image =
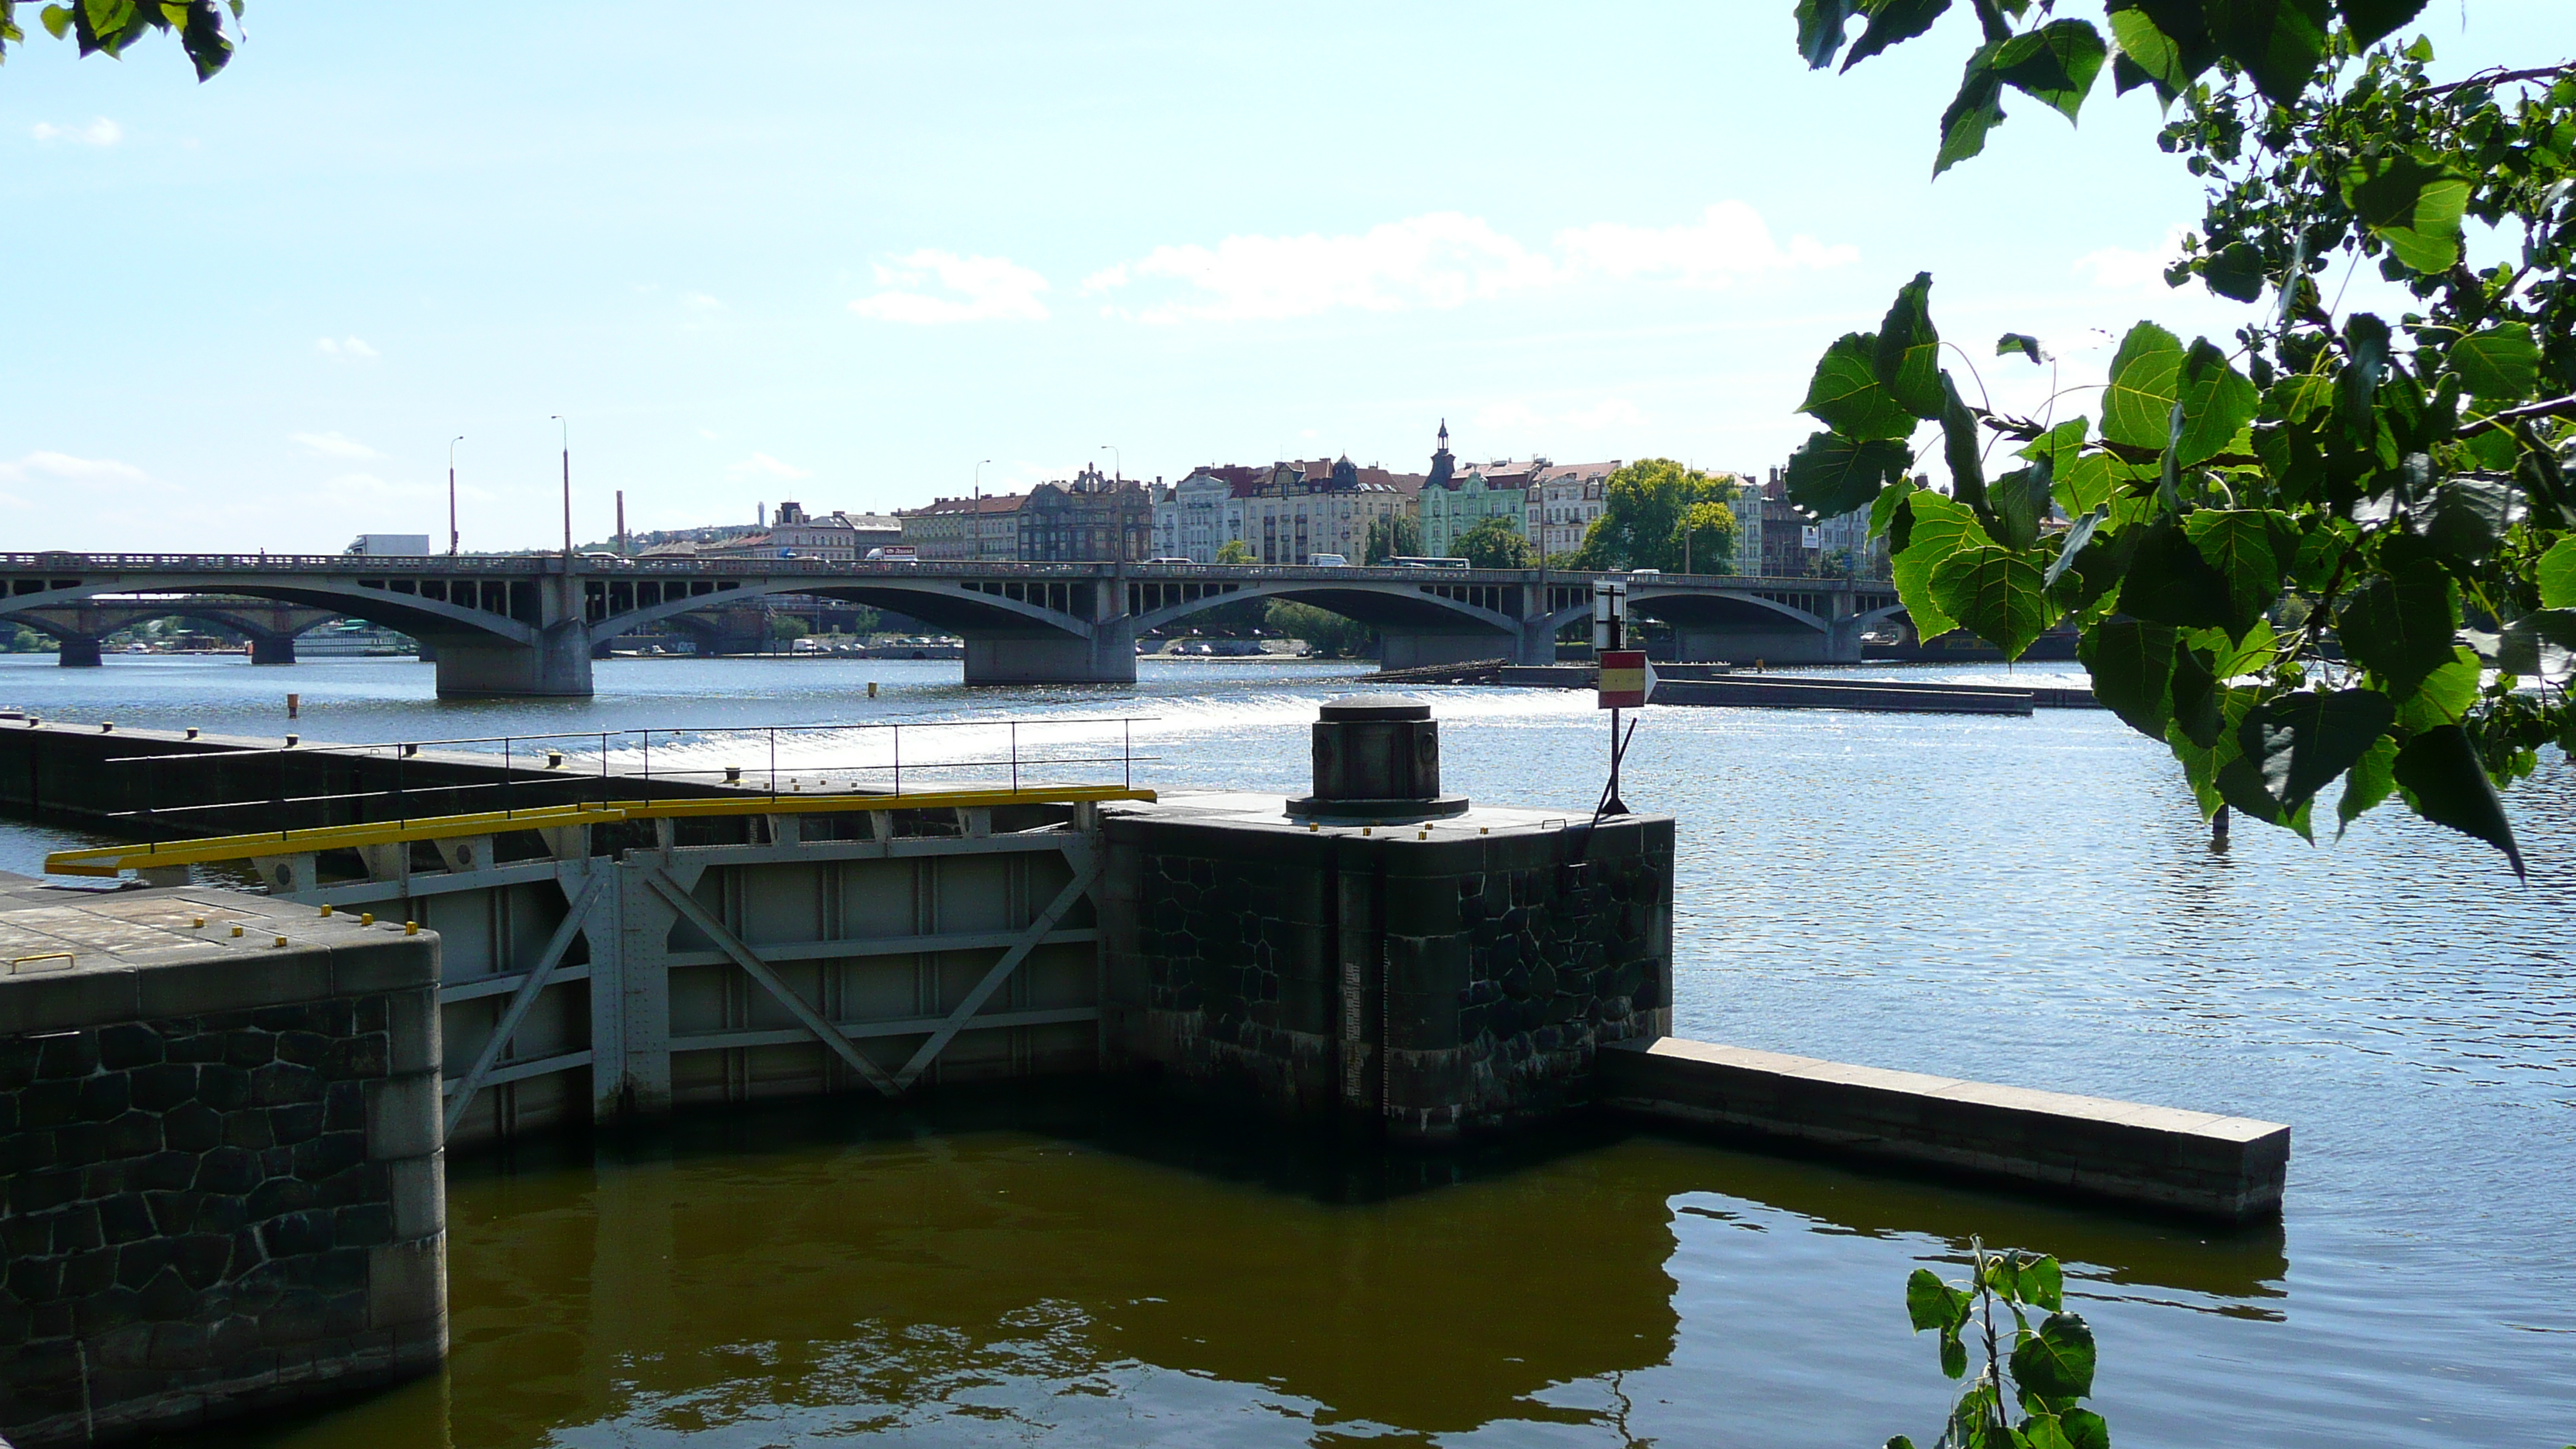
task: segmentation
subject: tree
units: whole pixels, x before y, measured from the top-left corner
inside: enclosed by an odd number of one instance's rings
[[[1246,541],[1232,538],[1221,545],[1215,556],[1214,563],[1221,565],[1247,566],[1257,563],[1257,558]]]
[[[1364,563],[1370,565],[1381,564],[1394,557],[1416,557],[1421,555],[1421,536],[1418,518],[1408,513],[1390,513],[1371,519],[1364,544]]]
[[[1363,624],[1327,610],[1286,600],[1272,600],[1267,607],[1267,625],[1275,634],[1304,640],[1313,652],[1321,656],[1351,658],[1364,654],[1374,640],[1373,631]]]
[[[227,12],[237,26],[245,7],[241,0],[75,0],[67,4],[46,4],[39,14],[42,25],[55,40],[74,39],[82,56],[101,53],[121,59],[125,48],[152,32],[176,33],[201,82],[214,76],[232,57],[236,42],[224,28]],[[24,42],[24,33],[14,17],[20,0],[0,0],[0,60],[5,60],[8,45]]]
[[[1732,509],[1727,506],[1738,492],[1734,478],[1691,470],[1675,460],[1651,457],[1621,467],[1605,481],[1603,513],[1589,526],[1576,565],[1588,569],[1650,568],[1679,573],[1684,566],[1684,522],[1690,523],[1689,565],[1694,572],[1722,572],[1728,570],[1737,526]]]
[[[2167,277],[2249,305],[2245,323],[2224,346],[2142,322],[2121,343],[2095,417],[2016,417],[1976,404],[1942,366],[1925,273],[1901,290],[1877,332],[1845,335],[1820,360],[1802,409],[1826,425],[1791,460],[1790,497],[1819,516],[1870,508],[1872,532],[1889,536],[1898,593],[1925,637],[1962,625],[2012,656],[2070,614],[2098,699],[2176,755],[2206,815],[2225,806],[2312,837],[2315,797],[2339,779],[2338,829],[2395,794],[2420,816],[2490,844],[2525,869],[2496,790],[2532,770],[2540,743],[2576,746],[2566,689],[2576,648],[2576,299],[2567,271],[2576,247],[2576,66],[2559,63],[2435,82],[2429,42],[2395,43],[2424,0],[2105,1],[2103,30],[2027,0],[1971,0],[1981,33],[1958,96],[1939,120],[1935,174],[1981,151],[2011,88],[2073,119],[2107,59],[2118,90],[2151,86],[2170,110],[2158,144],[2208,183],[2203,220]],[[1851,17],[1869,17],[1844,66],[1924,34],[1948,0],[1796,0],[1800,47],[1813,67],[1832,62]],[[2342,281],[2367,260],[2412,298],[2398,321],[2340,306]],[[1912,482],[1913,436],[1927,423],[1949,470],[1946,492]],[[2499,261],[2474,263],[2462,220],[2472,216],[2502,232]],[[2006,332],[1996,355],[2044,364],[2036,339]],[[2271,620],[2295,597],[2308,609],[2285,635]],[[1990,452],[2007,444],[2018,466],[1988,478]],[[2052,502],[2075,524],[2043,537]]]
[[[807,636],[812,632],[811,626],[803,619],[797,616],[784,613],[773,615],[769,622],[769,632],[774,639],[791,642]]]
[[[1458,536],[1453,545],[1455,554],[1466,559],[1472,567],[1506,569],[1535,567],[1534,551],[1513,520],[1498,515],[1483,519]]]

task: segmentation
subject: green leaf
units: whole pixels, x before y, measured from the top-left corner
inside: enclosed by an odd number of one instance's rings
[[[2426,0],[2336,0],[2336,6],[2357,48],[2365,49],[2412,20],[2425,8]]]
[[[2367,312],[2354,314],[2345,325],[2345,341],[2351,360],[2337,380],[2337,407],[2348,436],[2365,443],[2376,436],[2375,407],[2378,389],[2387,375],[2391,332],[2382,318]]]
[[[2398,750],[2392,769],[2393,778],[2419,816],[2495,846],[2505,854],[2518,879],[2528,877],[2511,828],[2473,742],[2461,725],[2447,725],[2417,733]]]
[[[2284,815],[2298,812],[2327,784],[2353,767],[2394,722],[2396,709],[2385,694],[2369,689],[2350,689],[2329,693],[2302,690],[2261,701],[2251,707],[2238,729],[2241,754],[2259,774],[2262,789]]]
[[[1919,635],[1928,640],[1959,627],[1959,622],[1937,603],[1931,587],[1931,574],[1942,561],[1961,548],[1992,544],[1972,511],[1952,498],[1923,489],[1906,493],[1902,508],[1908,519],[1904,546],[1891,555],[1891,570],[1898,593]]]
[[[2543,554],[2537,565],[2537,586],[2542,606],[2546,608],[2576,607],[2576,536],[2561,539]]]
[[[2342,199],[2374,234],[2384,241],[2400,262],[2418,273],[2437,274],[2448,271],[2460,258],[2462,218],[2471,193],[2471,182],[2441,167],[2427,164],[2404,151],[2393,151],[2354,160],[2342,174]]]
[[[2261,298],[2267,279],[2260,250],[2248,243],[2237,241],[2228,244],[2206,259],[2200,271],[2204,282],[2215,294],[2241,302],[2252,302]]]
[[[2326,52],[2326,33],[2329,21],[2326,0],[2203,0],[2211,34],[2225,55],[2241,64],[2265,96],[2283,107],[2293,104],[2311,80]]]
[[[1890,1438],[1883,1449],[1915,1449],[1913,1442],[1906,1436],[1900,1434]]]
[[[2010,1363],[2015,1380],[2027,1390],[2052,1398],[2080,1398],[2090,1395],[2097,1360],[2093,1335],[2081,1316],[2059,1312],[2044,1320],[2038,1330],[2013,1350]]]
[[[1797,47],[1812,69],[1822,69],[1829,65],[1841,47],[1848,20],[1862,9],[1860,0],[1796,0]]]
[[[2035,336],[2019,333],[2005,333],[1999,339],[1996,346],[1996,355],[2000,357],[2020,352],[2035,364],[2044,361],[2040,343]]]
[[[2464,477],[2450,479],[2434,490],[2431,496],[2409,513],[2410,529],[2438,552],[2471,566],[2484,562],[2522,512],[2516,492],[2507,484],[2487,479]]]
[[[60,4],[47,4],[40,13],[41,22],[52,37],[57,40],[65,39],[70,33],[73,25],[73,13],[67,6]]]
[[[1906,1299],[1910,1320],[1915,1331],[1936,1330],[1953,1330],[1966,1322],[1970,1307],[1970,1294],[1945,1284],[1933,1270],[1919,1268],[1908,1277],[1906,1288]]]
[[[1939,16],[1949,8],[1950,0],[1875,0],[1869,7],[1869,23],[1861,38],[1852,45],[1841,68],[1847,71],[1862,60],[1891,46],[1922,35]]]
[[[2140,322],[2126,335],[2111,367],[2101,434],[2111,442],[2142,449],[2161,450],[2167,446],[2171,411],[2177,397],[2178,378],[2183,360],[2183,349],[2175,335],[2152,323]]]
[[[2020,1273],[2020,1283],[2024,1300],[2047,1311],[2054,1312],[2062,1310],[2063,1276],[2061,1265],[2053,1256],[2042,1256],[2024,1261]]]
[[[2242,766],[2235,728],[2260,694],[2257,688],[2221,686],[2207,690],[2201,702],[2207,728],[2196,736],[2189,731],[2180,702],[2185,692],[2182,680],[2189,651],[2177,656],[2177,718],[2168,729],[2167,742],[2184,769],[2204,817],[2233,800],[2221,791],[2221,776],[2232,767]],[[2271,808],[2257,790],[2237,793],[2250,796],[2249,812],[2274,823],[2287,824],[2291,822],[2262,814]]]
[[[1989,490],[1989,508],[2000,528],[2002,545],[2017,551],[2026,550],[2037,540],[2040,522],[2047,517],[2051,503],[2051,472],[2045,460],[2004,474],[1993,480]],[[2051,582],[2061,569],[2052,566]],[[2072,545],[2080,550],[2081,540]],[[2088,539],[2092,529],[2085,529]]]
[[[1940,375],[1943,403],[1939,419],[1943,435],[1944,457],[1952,478],[1952,496],[1976,511],[1982,521],[1994,526],[1988,507],[1982,461],[1983,436],[1974,417],[1959,396],[1950,375],[1944,370]]]
[[[2430,672],[2398,708],[2396,722],[2401,730],[2411,733],[2462,721],[2479,694],[2483,663],[2474,649],[2455,645],[2447,662]]]
[[[2393,699],[2403,702],[2435,671],[2452,662],[2457,621],[2452,584],[2439,565],[2421,559],[2391,574],[2376,575],[2350,591],[2336,615],[2336,631],[2347,656],[2367,668],[2385,687]]]
[[[2527,326],[2512,323],[2487,329],[2456,342],[2449,354],[2450,367],[2458,374],[2471,397],[2491,405],[2506,405],[2530,397],[2537,386],[2540,351]]]
[[[2180,523],[2165,517],[2147,526],[2139,536],[2122,584],[2121,608],[2138,618],[2185,628],[2227,628],[2234,621],[2229,577],[2213,567]]]
[[[1900,476],[1887,487],[1883,488],[1871,506],[1869,537],[1876,538],[1889,535],[1899,506],[1907,495],[1917,490],[1913,481]]]
[[[2101,452],[2061,458],[2053,473],[2053,491],[2062,509],[2072,516],[2112,506],[2126,487],[2152,475]]]
[[[2106,17],[2121,59],[2156,86],[2160,96],[2169,101],[2216,61],[2215,47],[2210,44],[2197,2],[2149,4],[2144,0],[2113,0]]]
[[[2095,537],[2100,526],[2107,517],[2107,510],[2098,508],[2076,520],[2059,540],[2056,555],[2044,574],[2043,586],[2053,591],[2070,569],[2074,568],[2079,558]]]
[[[2338,839],[2354,820],[2389,797],[2395,790],[2392,769],[2399,743],[2391,736],[2383,736],[2370,747],[2346,775],[2344,787],[2338,805]]]
[[[1996,646],[2008,660],[2017,659],[2059,616],[2047,600],[2042,571],[2020,553],[1990,545],[1961,548],[1935,566],[1930,578],[1931,593],[1941,609],[1982,639]]]
[[[2089,1410],[2074,1408],[2063,1411],[2059,1416],[2060,1427],[2072,1449],[2110,1449],[2110,1438],[2107,1424],[2101,1415]]]
[[[1994,70],[2005,82],[2059,111],[2073,123],[2108,54],[2100,34],[2088,22],[2057,19],[2006,41],[1995,55]]]
[[[1858,440],[1905,439],[1918,422],[1879,382],[1873,365],[1878,341],[1872,334],[1851,333],[1837,340],[1819,361],[1801,409],[1845,437]]]
[[[2190,642],[2210,649],[2213,657],[2213,672],[2217,678],[2228,679],[2269,673],[2281,652],[2278,635],[2268,620],[2259,620],[2238,640],[2231,641],[2224,630],[2197,631]]]
[[[1896,403],[1921,420],[1940,418],[1943,408],[1943,384],[1938,366],[1939,336],[1928,315],[1928,294],[1933,282],[1930,273],[1923,271],[1901,289],[1877,332],[1872,366],[1876,381]]]
[[[2231,636],[2240,636],[2262,618],[2278,599],[2284,573],[2295,555],[2297,536],[2287,517],[2264,510],[2200,509],[2185,517],[2182,528],[2207,564],[2223,580]]]
[[[2096,700],[2140,733],[2162,741],[2172,718],[2172,686],[2178,635],[2173,627],[2131,618],[2113,618],[2084,633],[2077,642],[2078,657],[2088,671]]]
[[[1960,161],[1980,153],[1988,133],[2005,119],[2000,104],[2001,82],[1989,66],[1997,47],[1990,43],[1973,52],[1967,64],[1960,89],[1940,118],[1941,145],[1936,156],[1935,177]]]
[[[1944,1330],[1939,1345],[1940,1364],[1944,1375],[1954,1380],[1964,1376],[1967,1362],[1966,1350],[1955,1330]]]
[[[1884,484],[1901,475],[1911,456],[1903,443],[1881,439],[1855,441],[1831,432],[1816,433],[1790,458],[1784,483],[1791,502],[1820,518],[1833,518],[1873,504]]]
[[[2059,1419],[2053,1414],[2042,1413],[2030,1415],[2013,1433],[2012,1443],[2019,1449],[2073,1449],[2073,1445],[2062,1432]]]
[[[2178,388],[2186,424],[2180,439],[2177,464],[2190,467],[2226,451],[2255,415],[2261,401],[2253,385],[2229,364],[2224,353],[2204,339],[2196,340],[2181,365]]]

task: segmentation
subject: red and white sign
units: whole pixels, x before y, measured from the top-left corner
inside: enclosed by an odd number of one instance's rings
[[[1599,653],[1598,708],[1607,709],[1641,708],[1647,703],[1657,680],[1644,650],[1607,650]]]

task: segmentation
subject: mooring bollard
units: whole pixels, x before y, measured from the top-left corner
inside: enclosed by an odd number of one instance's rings
[[[299,719],[300,709],[300,694],[291,692],[286,695],[287,715],[290,720]]]

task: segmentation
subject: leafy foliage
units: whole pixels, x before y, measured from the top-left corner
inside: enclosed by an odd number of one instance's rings
[[[244,9],[243,0],[73,0],[69,3],[45,4],[39,14],[43,27],[53,38],[74,40],[82,57],[102,53],[120,59],[128,46],[152,32],[176,33],[201,82],[212,77],[231,60],[236,44],[224,25],[228,16],[237,27]],[[21,0],[0,0],[0,62],[5,60],[8,46],[25,40],[15,14]]]
[[[1535,551],[1513,519],[1501,515],[1482,519],[1458,536],[1453,543],[1454,555],[1467,559],[1471,566],[1479,568],[1528,568],[1536,565]]]
[[[1268,602],[1266,620],[1268,628],[1277,635],[1304,640],[1316,656],[1354,658],[1364,655],[1374,641],[1374,632],[1365,625],[1328,610],[1287,600],[1274,599]]]
[[[2071,617],[2099,698],[2135,729],[2170,745],[2205,812],[2227,806],[2306,834],[2316,796],[2340,780],[2340,825],[2395,795],[2421,816],[2493,845],[2524,870],[2496,790],[2531,771],[2542,744],[2576,745],[2566,686],[2576,664],[2576,282],[2576,65],[2558,63],[2435,82],[2429,43],[2394,39],[2424,0],[2102,0],[2099,26],[2048,0],[1970,0],[1978,34],[1957,96],[1936,124],[1935,173],[1980,152],[2015,90],[2074,121],[2106,62],[2118,90],[2151,87],[2169,109],[2158,143],[2207,184],[2205,215],[2167,277],[2249,305],[2248,321],[2226,342],[2183,338],[2143,320],[2120,341],[2095,422],[1999,414],[1941,368],[1927,275],[1901,288],[1878,333],[1843,336],[1821,358],[1802,408],[1825,426],[1791,460],[1791,498],[1818,513],[1865,507],[1890,542],[1897,591],[1923,634],[1963,626],[2015,656],[2041,631]],[[1813,68],[1833,63],[1854,17],[1869,21],[1843,66],[1934,33],[1948,0],[1799,0],[1799,50]],[[2369,263],[2413,299],[2401,317],[2335,310],[2328,269]],[[2469,222],[2491,230],[2505,261],[2474,265]],[[1995,355],[2045,361],[2034,337],[2006,332]],[[1936,447],[1950,476],[1940,491],[1910,475]],[[2025,465],[1988,477],[1988,458],[2007,442]]]
[[[1682,572],[1685,565],[1699,574],[1729,571],[1737,527],[1731,504],[1739,492],[1737,481],[1730,475],[1697,472],[1670,458],[1648,458],[1624,465],[1604,482],[1603,512],[1591,525],[1572,565],[1585,569],[1655,568],[1670,573]],[[1875,377],[1863,362],[1863,379]],[[1839,350],[1854,340],[1848,337],[1835,345]],[[1874,341],[1863,339],[1864,350],[1874,349]]]
[[[1906,1307],[1915,1332],[1935,1331],[1942,1372],[1952,1380],[1968,1378],[1968,1385],[1953,1406],[1933,1449],[2108,1449],[2108,1426],[2100,1415],[2079,1405],[2092,1391],[2098,1357],[2091,1329],[2080,1316],[2063,1311],[2063,1273],[2056,1259],[2013,1252],[1991,1254],[1972,1243],[1973,1276],[1967,1284],[1947,1283],[1931,1269],[1917,1269],[1906,1282]],[[1911,1439],[1901,1435],[1889,1440],[1886,1449],[1914,1449]],[[2007,1335],[1997,1321],[1999,1305],[2014,1324]],[[1972,1355],[1982,1360],[1977,1374],[1967,1378]],[[2046,1315],[2033,1327],[2032,1311]]]
[[[1214,564],[1230,566],[1247,566],[1255,564],[1259,561],[1247,541],[1239,539],[1231,539],[1221,544],[1214,557]]]
[[[1410,513],[1390,513],[1371,518],[1364,543],[1363,563],[1376,566],[1396,557],[1419,557],[1422,549],[1419,520]]]

